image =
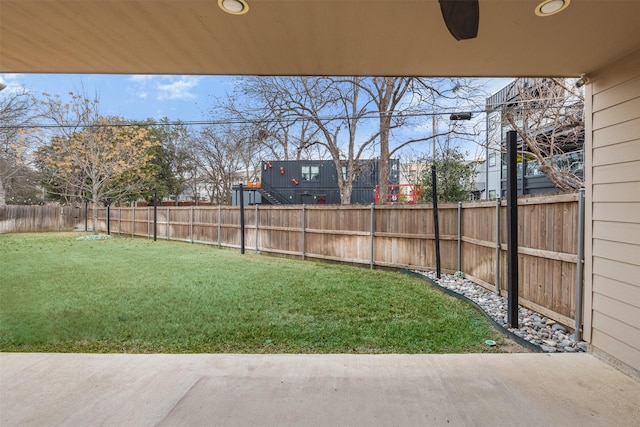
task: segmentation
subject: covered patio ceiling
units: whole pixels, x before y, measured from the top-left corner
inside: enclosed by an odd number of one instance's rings
[[[216,0],[0,0],[0,72],[21,73],[112,73],[135,74],[382,75],[457,76],[575,76],[593,71],[640,47],[640,0],[573,0],[564,12],[547,17],[540,17],[533,13],[540,0],[480,0],[480,25],[477,39],[457,41],[450,35],[443,21],[438,0],[248,0],[249,12],[240,16],[222,12]]]

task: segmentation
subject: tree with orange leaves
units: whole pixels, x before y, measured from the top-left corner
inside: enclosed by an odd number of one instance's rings
[[[117,201],[140,191],[144,181],[144,174],[153,155],[152,148],[161,142],[151,137],[147,126],[127,122],[117,117],[103,117],[98,112],[98,101],[71,92],[71,103],[62,103],[59,97],[47,96],[40,104],[42,116],[53,122],[53,133],[48,144],[42,146],[36,153],[36,164],[42,174],[43,182],[51,193],[57,194],[70,202],[77,200],[88,199],[96,206],[106,201]],[[94,208],[92,222],[94,232],[97,232],[97,212]]]

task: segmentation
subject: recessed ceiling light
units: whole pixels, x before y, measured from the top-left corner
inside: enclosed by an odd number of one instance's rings
[[[247,13],[249,9],[249,7],[245,0],[218,0],[218,4],[221,9],[229,14],[240,15]]]
[[[542,17],[550,16],[560,12],[567,8],[569,5],[571,0],[545,0],[537,6],[535,10],[535,14]]]

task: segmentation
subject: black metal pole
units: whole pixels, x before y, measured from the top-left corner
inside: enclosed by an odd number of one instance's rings
[[[153,240],[156,241],[157,239],[157,190],[154,189],[153,198],[154,211],[153,228]]]
[[[508,324],[513,328],[518,328],[518,298],[519,294],[518,289],[518,232],[517,181],[517,135],[516,131],[508,131],[507,134],[507,207],[508,247],[507,255],[508,297],[507,320]]]
[[[243,184],[239,184],[238,189],[239,187],[239,193],[240,215],[241,238],[241,254],[245,254],[245,226],[244,203],[244,197],[243,192],[244,194]]]
[[[442,278],[441,277],[441,270],[440,247],[439,225],[438,216],[437,193],[437,189],[436,168],[434,164],[431,167],[432,182],[433,196],[432,198],[433,202],[433,210],[434,232],[434,236],[436,263],[436,274],[438,279]]]
[[[109,199],[107,199],[107,235],[110,235],[110,208],[111,200]]]
[[[88,199],[85,199],[85,232],[88,231]]]

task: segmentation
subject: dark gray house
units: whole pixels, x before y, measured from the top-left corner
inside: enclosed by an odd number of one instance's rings
[[[245,204],[340,204],[340,195],[337,171],[333,160],[309,160],[279,161],[275,160],[261,162],[261,180],[259,186],[255,185],[250,189],[246,189],[244,195]],[[351,199],[351,204],[369,204],[375,202],[375,189],[379,182],[379,163],[377,159],[359,161],[353,184]],[[389,167],[389,184],[399,184],[399,159],[391,159]],[[234,189],[233,205],[239,204],[238,189],[237,185]],[[340,173],[346,174],[346,165]]]

